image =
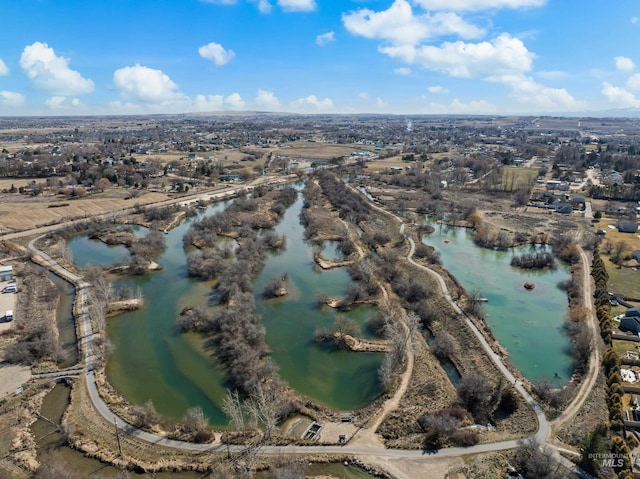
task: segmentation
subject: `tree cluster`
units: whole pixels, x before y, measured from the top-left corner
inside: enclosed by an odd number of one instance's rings
[[[334,208],[338,209],[340,218],[344,219],[356,224],[365,219],[369,212],[369,206],[365,200],[358,194],[349,189],[344,182],[328,171],[323,171],[318,176],[319,183],[322,191]]]
[[[557,266],[552,254],[548,252],[538,252],[534,253],[525,253],[521,255],[513,257],[510,262],[511,266],[529,270],[536,269],[542,269],[546,268],[555,269]]]

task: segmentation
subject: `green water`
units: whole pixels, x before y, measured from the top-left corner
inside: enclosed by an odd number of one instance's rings
[[[570,277],[567,267],[561,265],[556,270],[526,271],[511,267],[510,262],[513,255],[528,252],[532,249],[527,246],[510,251],[497,251],[476,246],[472,241],[471,232],[463,228],[436,226],[435,232],[422,238],[424,243],[434,247],[440,252],[443,266],[469,291],[477,290],[489,301],[484,304],[487,315],[487,320],[496,338],[507,349],[511,363],[516,367],[531,381],[539,377],[546,377],[558,385],[566,383],[570,379],[573,368],[573,360],[570,354],[570,342],[562,328],[568,305],[566,293],[556,287],[557,283]],[[531,291],[525,290],[522,285],[529,280],[537,286]]]
[[[46,396],[41,407],[40,414],[52,422],[40,418],[30,427],[36,440],[38,451],[38,458],[39,462],[55,460],[62,470],[78,474],[82,477],[105,479],[115,479],[123,477],[123,471],[94,459],[85,456],[80,452],[65,446],[64,440],[53,423],[58,426],[69,403],[70,393],[70,388],[64,384],[57,384]],[[179,473],[169,472],[164,472],[153,474],[134,473],[129,471],[127,477],[166,479],[196,479],[204,477],[202,473],[188,472]]]
[[[356,353],[344,351],[335,351],[332,345],[314,343],[313,334],[317,327],[330,327],[337,314],[344,314],[356,320],[361,326],[364,337],[372,337],[365,324],[365,320],[375,314],[375,309],[368,307],[355,308],[346,313],[339,313],[329,308],[318,309],[315,305],[316,296],[322,291],[330,297],[343,296],[351,282],[348,272],[342,268],[324,271],[320,270],[313,261],[313,248],[303,240],[304,229],[297,219],[303,202],[301,195],[295,204],[287,210],[282,222],[276,228],[277,233],[287,236],[287,248],[284,254],[270,256],[264,268],[254,282],[257,310],[262,316],[267,332],[267,341],[272,351],[272,355],[279,367],[281,377],[301,394],[309,397],[331,408],[349,410],[364,406],[380,394],[382,388],[376,375],[382,359],[380,354]],[[288,273],[287,287],[290,293],[282,299],[263,301],[260,295],[265,285],[272,277]]]
[[[100,240],[90,239],[85,235],[76,235],[69,241],[68,246],[74,262],[78,267],[83,268],[90,264],[97,266],[106,267],[112,266],[117,263],[127,261],[129,257],[129,253],[126,247],[122,245],[107,245]],[[148,228],[133,224],[132,229],[133,234],[139,238],[145,235],[149,232]]]
[[[54,283],[60,294],[56,313],[60,352],[58,360],[58,367],[65,368],[72,366],[78,362],[77,338],[73,313],[73,305],[75,297],[75,290],[73,285],[49,271],[43,268],[37,267],[47,275],[50,280]]]
[[[89,239],[86,235],[76,235],[69,241],[68,246],[74,262],[78,267],[83,268],[90,264],[97,266],[111,266],[118,262],[123,262],[128,259],[129,253],[126,247],[122,245],[108,245],[98,240]]]
[[[157,261],[164,269],[144,276],[121,279],[126,284],[140,287],[145,300],[145,308],[110,319],[107,332],[115,348],[107,363],[108,380],[126,399],[135,404],[143,404],[151,398],[159,414],[179,419],[189,407],[200,405],[213,425],[225,425],[228,421],[219,407],[227,389],[223,373],[202,347],[198,335],[181,335],[175,326],[176,317],[184,307],[212,303],[211,284],[188,278],[186,270],[186,256],[181,239],[193,219],[188,219],[165,236],[167,247]],[[344,295],[351,282],[348,273],[340,269],[323,272],[315,268],[312,258],[313,247],[303,240],[303,228],[297,219],[303,202],[301,198],[287,211],[276,231],[287,236],[287,249],[283,253],[269,256],[264,268],[254,281],[257,311],[263,315],[268,342],[283,379],[301,394],[327,406],[343,410],[350,410],[366,405],[382,391],[376,374],[383,356],[374,354],[333,351],[331,346],[314,344],[313,334],[317,326],[330,326],[337,312],[326,308],[319,310],[314,303],[318,292],[324,292],[333,297]],[[265,283],[275,275],[288,273],[290,295],[277,300],[263,301],[261,294]],[[372,307],[360,307],[346,313],[362,324],[363,336],[372,336],[363,323],[376,312]],[[75,258],[83,256],[86,242],[72,241],[69,246]],[[224,209],[224,204],[219,203],[208,208],[206,215]]]

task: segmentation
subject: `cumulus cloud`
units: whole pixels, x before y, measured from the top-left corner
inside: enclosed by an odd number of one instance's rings
[[[402,67],[394,69],[394,73],[397,75],[403,76],[407,76],[411,74],[411,69],[408,67]]]
[[[477,11],[491,9],[501,9],[505,8],[516,9],[523,8],[540,7],[545,5],[548,0],[415,0],[416,3],[428,10],[466,11]]]
[[[9,69],[3,61],[4,60],[0,59],[0,76],[4,76],[9,74]]]
[[[226,97],[224,101],[226,102],[224,103],[228,105],[233,109],[240,109],[244,108],[245,104],[244,100],[241,97],[238,93],[232,93],[232,94]]]
[[[25,47],[19,62],[22,69],[37,89],[59,96],[70,96],[91,93],[94,89],[94,81],[85,78],[78,72],[70,68],[68,59],[57,55],[46,43],[36,42],[31,45]]]
[[[178,104],[185,103],[188,99],[183,93],[179,91],[178,86],[172,81],[168,75],[159,70],[154,69],[136,64],[135,66],[122,68],[115,71],[113,77],[113,82],[123,98],[141,102],[148,105],[165,106],[165,107]]]
[[[640,17],[634,16],[633,15],[630,20],[632,24],[636,24],[640,22]]]
[[[16,92],[6,91],[0,91],[0,105],[12,107],[19,107],[25,104],[25,97],[21,94]]]
[[[630,90],[639,91],[640,91],[640,73],[636,73],[628,78],[626,85]]]
[[[417,63],[428,69],[439,71],[453,77],[466,78],[487,78],[501,75],[525,72],[531,70],[534,54],[528,50],[521,40],[504,33],[490,42],[486,41],[478,43],[466,43],[461,41],[444,43],[440,46],[426,45],[415,47],[411,45],[395,45],[379,47],[379,51],[389,56],[403,61],[410,64]]]
[[[70,99],[64,96],[53,96],[45,101],[45,105],[46,105],[53,111],[59,113],[65,111],[76,111],[81,108],[84,108],[85,105],[77,98]]]
[[[427,88],[428,92],[432,94],[445,94],[449,92],[449,90],[441,86],[431,86]]]
[[[299,110],[306,111],[327,111],[333,109],[333,102],[330,98],[325,98],[321,100],[314,95],[310,95],[309,97],[303,98],[298,99],[291,103],[293,107]]]
[[[335,39],[335,34],[334,30],[326,33],[317,36],[315,41],[316,45],[323,46],[334,41]]]
[[[616,86],[608,82],[604,82],[601,92],[609,101],[612,107],[627,108],[631,107],[640,108],[640,100],[631,92],[621,87]]]
[[[387,10],[376,12],[366,8],[343,14],[342,19],[344,26],[350,33],[372,39],[380,39],[399,44],[415,45],[424,40],[444,35],[456,34],[463,38],[480,38],[485,32],[481,29],[468,23],[455,13],[449,12],[440,12],[432,14],[415,15],[409,2],[405,0],[396,0]]]
[[[616,56],[614,59],[615,65],[617,70],[624,72],[632,72],[635,68],[635,64],[630,58],[622,56]]]
[[[266,14],[270,13],[272,10],[272,6],[269,0],[249,0],[253,2],[251,3],[256,3],[258,9],[261,13]]]
[[[213,42],[209,43],[209,44],[201,46],[198,50],[199,55],[204,58],[212,61],[218,66],[224,65],[230,61],[234,58],[235,54],[232,50],[227,50],[220,44]]]
[[[257,107],[261,109],[270,110],[268,111],[278,110],[280,107],[280,102],[273,92],[259,89],[256,96],[254,102]]]
[[[221,95],[204,95],[200,94],[196,96],[193,107],[194,111],[202,112],[205,111],[211,111],[222,110],[224,103],[224,97]]]
[[[315,0],[278,0],[277,4],[286,12],[293,12],[314,11],[317,7]]]
[[[369,94],[366,92],[360,92],[358,95],[359,98],[363,100],[365,100],[369,99]]]

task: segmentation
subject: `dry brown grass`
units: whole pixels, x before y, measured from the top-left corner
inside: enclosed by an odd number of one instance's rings
[[[349,156],[354,151],[363,149],[362,145],[339,145],[315,142],[292,142],[279,149],[275,150],[277,154],[291,158],[293,157],[329,159],[342,156]]]
[[[144,204],[159,202],[168,199],[168,195],[152,192],[141,194],[139,198],[124,199],[124,195],[97,195],[86,198],[71,200],[53,200],[47,201],[41,198],[32,200],[26,197],[20,197],[14,198],[14,195],[6,195],[0,202],[0,225],[2,232],[30,229],[71,219],[92,217],[112,211],[116,212],[126,208],[133,207],[135,203]],[[67,206],[49,208],[49,205],[58,205],[60,204],[69,204]]]
[[[38,184],[45,184],[47,179],[43,178],[17,178],[15,179],[0,179],[0,191],[5,190],[9,190],[12,185],[17,188],[28,185],[35,181]],[[49,177],[53,180],[58,180],[62,179],[62,177]]]

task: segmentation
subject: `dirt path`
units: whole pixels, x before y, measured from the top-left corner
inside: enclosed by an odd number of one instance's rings
[[[601,361],[600,350],[595,343],[598,336],[599,326],[595,313],[592,300],[593,294],[593,289],[591,280],[589,259],[585,251],[579,246],[582,265],[583,306],[588,313],[587,324],[590,330],[593,341],[593,350],[590,358],[588,371],[585,380],[583,380],[574,398],[560,416],[551,422],[551,426],[556,431],[576,415],[588,397],[596,382]]]

